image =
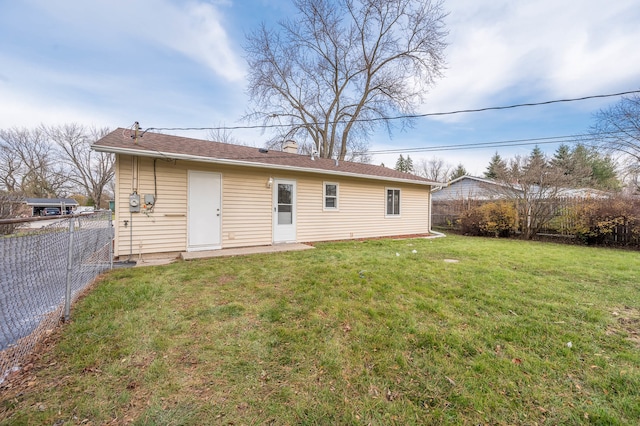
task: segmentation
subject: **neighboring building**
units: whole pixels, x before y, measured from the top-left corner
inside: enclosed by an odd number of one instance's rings
[[[350,239],[430,233],[430,195],[432,186],[441,184],[410,174],[400,172],[380,166],[318,158],[311,155],[294,154],[295,144],[288,141],[286,147],[289,153],[146,132],[134,139],[131,130],[118,129],[93,144],[93,150],[116,154],[115,232],[115,256],[169,252],[193,251],[284,243]]]
[[[41,216],[48,215],[56,211],[60,214],[70,214],[79,204],[74,199],[68,198],[26,198],[24,202],[31,210],[31,216]]]
[[[437,226],[453,227],[456,221],[463,212],[486,203],[503,199],[520,197],[522,193],[517,187],[511,187],[490,179],[471,176],[463,176],[453,180],[446,186],[434,189],[432,193],[432,225]],[[594,198],[605,198],[611,195],[606,192],[589,188],[553,188],[553,195],[547,195],[543,192],[538,192],[540,198],[548,197],[558,200]],[[533,187],[533,191],[543,191],[537,187]]]
[[[503,192],[499,191],[504,187],[499,183],[489,179],[470,176],[463,176],[453,180],[446,186],[434,189],[432,193],[432,220],[434,226],[441,226],[452,227],[462,212],[478,206],[483,203],[502,198],[504,198]]]
[[[460,200],[476,200],[480,201],[493,200],[501,197],[500,190],[504,185],[489,179],[465,175],[453,180],[443,187],[435,189],[432,193],[432,198],[433,202],[439,201]]]

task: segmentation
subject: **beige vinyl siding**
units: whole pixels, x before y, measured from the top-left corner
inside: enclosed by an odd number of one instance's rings
[[[267,181],[271,175],[268,171],[256,169],[237,168],[222,168],[223,172],[222,233],[222,244],[223,248],[263,245],[268,245],[272,243],[272,189],[267,187]]]
[[[186,188],[187,176],[186,169],[178,163],[161,159],[156,160],[156,172],[157,194],[156,204],[153,211],[144,213],[145,209],[141,209],[141,213],[129,214],[129,195],[133,192],[132,167],[131,157],[120,155],[117,169],[116,236],[115,256],[126,256],[132,253],[135,257],[141,253],[154,253],[178,251],[186,250],[186,199],[187,195]],[[137,190],[143,204],[145,194],[154,194],[155,189],[153,167],[153,158],[138,158],[137,166],[138,173]],[[133,244],[130,244],[130,225],[133,225]],[[124,221],[128,221],[127,227]]]
[[[429,232],[429,186],[393,183],[378,180],[340,177],[333,175],[310,174],[233,166],[225,166],[179,160],[156,159],[156,181],[154,185],[153,159],[144,157],[137,158],[137,191],[143,201],[145,194],[157,194],[156,204],[152,212],[129,214],[129,196],[133,190],[132,156],[118,155],[116,171],[116,231],[115,256],[126,257],[131,252],[134,258],[141,254],[187,251],[188,191],[188,170],[217,172],[222,176],[221,241],[222,248],[264,245],[272,244],[273,188],[266,187],[269,178],[295,180],[297,188],[296,206],[297,241],[304,242],[425,233]],[[398,217],[385,216],[387,187],[401,189],[401,211]],[[324,209],[324,182],[338,183],[338,210]],[[130,247],[130,220],[133,224],[133,241]]]
[[[382,181],[359,179],[331,179],[339,185],[338,211],[323,210],[323,179],[301,178],[298,181],[298,196],[297,237],[300,242],[401,235],[421,233],[427,233],[429,229],[429,187],[416,185],[390,184]],[[397,188],[401,190],[401,208],[399,216],[386,216],[386,188]]]
[[[157,197],[155,209],[151,212],[129,214],[129,195],[133,192],[131,157],[120,155],[117,170],[116,241],[115,256],[128,256],[131,250],[135,258],[138,254],[187,251],[187,230],[188,210],[187,206],[188,186],[188,170],[196,170],[220,173],[222,177],[222,228],[221,241],[224,248],[272,244],[271,214],[271,189],[267,187],[267,180],[271,175],[268,171],[247,169],[236,167],[215,167],[206,164],[183,161],[167,161],[159,158],[156,162]],[[143,201],[144,194],[154,194],[153,158],[138,158],[138,193]],[[124,226],[124,221],[129,221],[133,218],[133,244],[130,248],[130,228]]]

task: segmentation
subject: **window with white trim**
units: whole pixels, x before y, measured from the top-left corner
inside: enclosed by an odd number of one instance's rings
[[[338,210],[338,184],[336,183],[324,182],[324,199],[323,210]]]
[[[386,188],[386,216],[395,216],[400,215],[400,189]]]

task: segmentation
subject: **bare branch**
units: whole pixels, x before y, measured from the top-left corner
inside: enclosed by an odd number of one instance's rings
[[[363,145],[377,125],[385,125],[390,132],[393,126],[390,117],[413,112],[413,108],[424,99],[427,90],[439,76],[444,64],[445,35],[441,0],[294,0],[298,12],[296,19],[281,22],[278,31],[268,30],[264,25],[247,37],[246,53],[250,71],[248,91],[255,108],[244,116],[249,121],[261,121],[263,125],[284,124],[288,126],[285,130],[274,129],[274,139],[295,138],[303,145],[312,142],[322,157],[344,159],[357,141],[361,153]]]
[[[103,195],[109,184],[113,179],[115,171],[115,156],[111,154],[98,152],[91,150],[91,144],[108,133],[108,129],[87,128],[76,123],[57,126],[41,126],[40,130],[49,137],[58,148],[57,160],[66,167],[65,177],[93,200],[96,206],[100,207],[103,200]]]

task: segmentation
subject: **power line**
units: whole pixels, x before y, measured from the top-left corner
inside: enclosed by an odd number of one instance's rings
[[[567,144],[591,142],[604,135],[613,135],[625,132],[621,131],[614,131],[596,135],[588,134],[582,134],[523,139],[516,139],[500,141],[482,142],[475,142],[462,144],[444,145],[440,145],[424,147],[403,148],[393,149],[368,151],[365,153],[372,154],[386,154],[407,153],[420,152],[443,151],[489,148],[551,144],[558,144],[563,143]]]
[[[360,119],[353,120],[356,122],[369,122],[384,121],[442,116],[500,110],[513,109],[523,107],[529,107],[588,100],[593,99],[613,97],[640,93],[640,90],[634,90],[608,94],[593,95],[574,98],[559,99],[539,102],[512,104],[513,105],[486,107],[475,109],[466,109],[443,112],[436,112],[430,113],[401,115],[390,117],[384,117]],[[290,124],[266,124],[262,125],[238,126],[204,127],[151,127],[144,130],[143,134],[150,130],[167,131],[193,131],[216,130],[244,130],[263,129],[291,127]],[[308,123],[307,125],[321,126],[327,124],[338,124],[343,122],[341,121],[327,123],[325,122],[316,122]]]
[[[437,113],[431,113],[412,115],[394,117],[391,119],[406,118],[416,118],[434,116],[451,115],[464,113],[481,112],[495,110],[502,110],[523,107],[538,106],[559,103],[563,103],[587,100],[592,99],[620,96],[631,94],[640,93],[640,90],[636,90],[632,91],[628,91],[610,94],[594,95],[587,96],[576,98],[561,99],[531,103],[523,103],[504,106],[488,107],[476,109],[469,109]]]
[[[404,152],[412,152],[416,153],[423,152],[434,152],[447,151],[468,150],[473,149],[496,148],[523,146],[538,145],[562,143],[576,143],[581,141],[573,140],[561,140],[557,141],[528,142],[521,142],[501,143],[497,142],[494,144],[483,144],[479,145],[469,144],[466,146],[445,146],[439,147],[418,149],[411,151],[401,151]],[[377,152],[369,152],[369,154],[380,154]],[[389,151],[386,154],[397,152]]]
[[[392,149],[372,151],[367,151],[368,153],[375,154],[395,153],[406,152],[419,152],[433,150],[446,150],[455,148],[460,149],[498,145],[502,145],[509,146],[509,144],[514,143],[540,144],[545,143],[562,143],[557,139],[563,139],[572,138],[575,136],[556,136],[552,137],[536,138],[486,142],[476,142],[463,144],[445,145],[439,145],[435,146]],[[585,135],[576,135],[575,138]]]

